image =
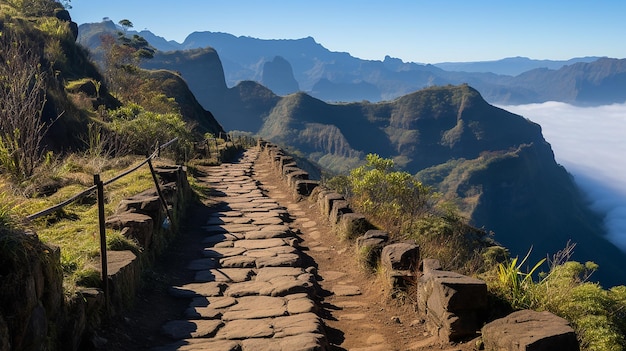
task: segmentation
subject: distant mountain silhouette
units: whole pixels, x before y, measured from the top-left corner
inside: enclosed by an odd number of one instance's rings
[[[289,62],[280,56],[276,56],[272,61],[265,62],[263,66],[261,83],[278,95],[285,95],[299,91],[299,86],[293,75],[293,71]]]
[[[498,60],[489,61],[467,62],[446,62],[433,64],[437,67],[447,71],[471,72],[494,73],[500,75],[505,75],[516,76],[527,71],[540,68],[545,68],[553,70],[558,70],[563,67],[576,63],[581,62],[589,63],[597,60],[601,57],[587,57],[575,58],[564,61],[560,60],[536,60],[525,57],[511,57]]]
[[[331,52],[310,37],[299,39],[267,40],[206,31],[191,33],[182,44],[169,41],[143,30],[140,34],[160,51],[186,50],[210,47],[218,51],[223,66],[225,81],[230,88],[242,81],[249,80],[261,82],[280,95],[293,91],[294,83],[286,83],[285,78],[273,78],[265,71],[265,65],[280,57],[289,63],[299,90],[326,101],[372,101],[391,100],[429,86],[467,83],[478,89],[486,100],[495,104],[513,104],[536,103],[553,100],[580,105],[595,105],[626,102],[626,91],[623,87],[626,70],[622,60],[612,59],[580,58],[564,61],[534,60],[519,57],[487,62],[459,63],[443,63],[432,65],[409,63],[387,56],[383,61],[363,60],[344,52]],[[94,38],[100,30],[110,30],[116,26],[110,21],[97,24],[84,24],[80,26],[79,42],[93,49],[97,42]],[[285,90],[280,86],[271,86],[279,81],[292,87]],[[285,74],[284,69],[271,74]],[[268,84],[273,79],[277,81]]]

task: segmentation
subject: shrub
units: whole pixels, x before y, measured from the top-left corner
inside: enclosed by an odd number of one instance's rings
[[[191,133],[187,125],[183,120],[181,115],[176,113],[155,113],[144,110],[141,106],[134,104],[129,105],[110,112],[110,116],[112,119],[111,128],[124,138],[128,150],[136,154],[145,155],[153,152],[157,143],[164,143],[176,137],[180,138],[178,143],[183,144],[191,140]]]
[[[384,159],[375,154],[368,154],[366,158],[366,164],[351,171],[349,181],[353,198],[351,199],[358,208],[366,214],[374,216],[381,221],[388,227],[396,228],[395,233],[411,227],[415,219],[428,212],[436,195],[431,188],[424,185],[414,177],[407,172],[395,171],[393,159]]]

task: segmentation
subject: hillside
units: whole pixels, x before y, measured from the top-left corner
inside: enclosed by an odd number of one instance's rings
[[[292,147],[326,167],[341,171],[354,166],[364,154],[375,153],[392,158],[406,170],[419,176],[423,181],[436,187],[445,197],[454,201],[474,225],[495,232],[495,239],[511,249],[514,255],[523,255],[532,247],[534,261],[563,249],[568,240],[578,243],[574,258],[583,261],[596,261],[602,268],[595,277],[605,284],[613,285],[626,281],[626,272],[620,263],[626,256],[603,237],[602,221],[586,207],[585,201],[567,171],[555,162],[550,145],[544,140],[539,126],[523,118],[488,104],[474,88],[464,85],[429,88],[385,103],[359,103],[331,105],[302,93],[285,96],[270,113],[258,134],[265,138]]]
[[[525,58],[509,58],[491,62],[424,64],[407,62],[387,56],[381,61],[359,59],[343,52],[331,52],[310,37],[291,40],[265,40],[248,37],[237,37],[228,33],[202,32],[191,33],[182,43],[167,41],[146,30],[138,33],[147,38],[151,44],[161,51],[184,50],[212,47],[218,52],[223,64],[226,85],[232,87],[245,79],[267,83],[266,63],[271,63],[278,57],[288,62],[293,69],[293,77],[301,90],[326,101],[372,101],[391,100],[429,86],[467,83],[479,90],[487,102],[495,104],[519,104],[543,102],[552,100],[581,105],[596,105],[626,101],[626,91],[618,88],[624,86],[624,60],[590,57],[573,59],[564,61],[532,60]],[[95,49],[94,38],[103,31],[115,30],[112,22],[81,24],[79,43]],[[277,75],[268,87],[280,95],[295,92],[291,75]],[[281,86],[290,86],[287,90],[276,89]]]

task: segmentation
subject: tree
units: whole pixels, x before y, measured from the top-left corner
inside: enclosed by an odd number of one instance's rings
[[[125,34],[129,28],[133,28],[133,24],[130,20],[126,19],[123,19],[118,22],[118,23],[123,29]]]
[[[22,40],[5,27],[0,38],[0,163],[5,170],[20,178],[29,177],[42,158],[43,152],[41,143],[50,125],[42,121],[43,108],[46,101],[46,82],[47,72],[42,67],[41,62],[42,52],[34,46],[29,46],[27,41]]]
[[[136,34],[131,37],[126,36],[125,32],[117,32],[117,38],[110,34],[105,34],[100,37],[104,53],[104,74],[107,80],[108,85],[115,94],[120,98],[133,101],[137,100],[133,97],[137,92],[137,88],[140,83],[140,79],[139,75],[140,71],[139,65],[142,60],[153,58],[156,51],[144,38]],[[125,30],[133,26],[129,20],[123,20],[119,22]]]

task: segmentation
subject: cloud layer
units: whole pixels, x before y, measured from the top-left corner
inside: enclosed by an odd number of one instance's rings
[[[544,138],[550,143],[555,154],[556,161],[562,165],[573,175],[576,182],[589,198],[592,208],[605,216],[605,224],[607,228],[607,237],[617,246],[626,252],[626,104],[618,104],[595,107],[579,107],[557,102],[547,102],[540,104],[535,104],[499,107],[523,116],[541,125]]]

